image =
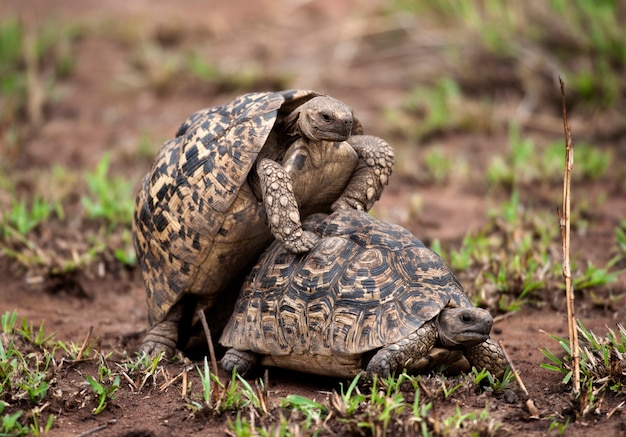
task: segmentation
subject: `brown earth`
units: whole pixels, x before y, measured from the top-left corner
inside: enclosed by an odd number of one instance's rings
[[[455,38],[421,21],[415,45],[394,46],[399,28],[389,28],[378,13],[384,1],[257,1],[201,2],[108,1],[105,6],[80,0],[62,0],[22,6],[36,24],[51,18],[88,29],[76,42],[76,64],[71,77],[57,85],[58,101],[46,109],[45,124],[29,133],[22,147],[11,155],[11,174],[21,173],[21,186],[25,193],[46,185],[36,176],[56,164],[73,170],[93,169],[106,151],[112,153],[112,172],[138,182],[150,165],[150,158],[139,158],[138,144],[147,136],[152,154],[186,116],[197,109],[221,103],[244,91],[211,85],[199,90],[174,76],[161,85],[157,76],[163,73],[157,53],[139,53],[156,40],[184,51],[192,47],[203,57],[234,73],[253,67],[259,78],[250,89],[276,87],[287,81],[289,87],[318,89],[349,103],[371,133],[395,140],[380,114],[383,108],[397,106],[419,79],[436,77],[442,64],[441,48]],[[34,324],[44,321],[46,330],[62,341],[82,342],[91,326],[102,350],[120,358],[137,350],[147,325],[143,287],[137,271],[114,268],[79,274],[71,282],[31,284],[13,263],[0,259],[0,314],[15,309]],[[495,324],[493,338],[503,341],[541,415],[533,420],[523,406],[524,395],[515,385],[516,400],[512,401],[468,393],[442,405],[442,411],[453,411],[456,403],[464,409],[482,409],[488,401],[491,417],[503,424],[503,431],[525,435],[547,435],[552,416],[566,417],[572,409],[568,388],[561,383],[562,375],[541,368],[543,346],[557,352],[559,345],[545,333],[567,336],[563,298],[537,307],[529,306]],[[136,393],[124,382],[114,401],[101,415],[92,416],[93,401],[85,398],[82,374],[93,374],[97,362],[64,363],[55,388],[60,397],[49,410],[57,416],[50,435],[74,435],[98,428],[97,435],[225,435],[226,417],[191,417],[181,398],[180,381],[163,391],[151,385]],[[398,149],[398,171],[375,210],[378,216],[404,225],[427,242],[436,239],[455,246],[468,231],[479,229],[486,223],[489,204],[484,186],[468,186],[453,180],[443,186],[419,181],[418,149],[403,146]],[[623,180],[624,144],[616,142],[614,172],[595,184],[574,187],[574,199],[591,201],[602,191],[608,198],[592,211],[585,234],[574,234],[572,248],[583,260],[602,266],[613,255],[605,249],[613,244],[613,231],[626,211]],[[471,177],[485,172],[489,156],[506,151],[507,136],[499,126],[513,117],[524,91],[515,90],[497,98],[497,108],[481,133],[451,132],[434,139],[447,156],[463,157],[468,163]],[[340,385],[337,381],[269,370],[269,400],[297,393],[320,401]],[[596,413],[569,425],[566,435],[626,435],[622,407],[607,416],[622,399],[608,395]],[[600,334],[624,319],[624,300],[609,308],[596,308],[583,295],[579,315],[585,326]],[[563,130],[557,109],[537,109],[528,128],[533,135],[557,139]],[[526,194],[531,202],[552,211],[560,200],[558,190],[540,189]],[[592,135],[582,119],[572,115],[572,131]],[[0,3],[1,15],[17,11],[20,0]],[[623,296],[626,284],[623,276],[611,289],[614,295]],[[182,372],[182,364],[167,364],[170,377]],[[416,198],[422,206],[416,214],[409,211]],[[144,64],[141,71],[136,66],[138,57]]]

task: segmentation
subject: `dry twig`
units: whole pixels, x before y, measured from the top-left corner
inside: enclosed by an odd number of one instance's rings
[[[21,23],[23,30],[22,51],[26,68],[27,98],[27,111],[30,122],[35,126],[40,126],[43,121],[43,109],[45,101],[45,90],[39,72],[39,65],[37,51],[37,35],[36,24],[31,10],[26,10],[22,12]]]
[[[519,374],[505,348],[504,343],[500,340],[498,343],[506,359],[517,382],[519,386],[527,397],[526,403],[525,404],[531,416],[530,417],[534,419],[539,419],[539,412],[532,399],[530,398],[529,393]]]
[[[580,393],[580,355],[575,315],[575,298],[571,279],[570,256],[570,198],[571,176],[574,161],[573,148],[570,130],[567,121],[566,103],[564,85],[563,81],[559,76],[560,90],[561,90],[563,122],[566,148],[563,190],[563,203],[562,210],[559,214],[561,235],[563,252],[562,269],[565,282],[567,309],[568,326],[572,364],[573,380],[573,388],[575,393]]]
[[[183,391],[186,391],[186,382],[187,372],[192,369],[193,369],[193,365],[189,365],[184,368],[182,372],[172,378],[166,378],[166,381],[160,386],[159,387],[159,391],[163,391],[165,390],[175,382],[182,377],[183,379]]]
[[[218,371],[217,362],[212,339],[211,332],[208,325],[204,311],[201,309],[198,310],[198,315],[201,321],[204,330],[208,345],[210,357],[213,372],[217,377]],[[216,384],[216,389],[214,392],[215,400],[218,401],[219,399],[219,389]]]
[[[86,337],[83,342],[79,351],[76,357],[76,361],[82,360],[81,359],[90,341],[93,331],[93,326],[90,326]]]

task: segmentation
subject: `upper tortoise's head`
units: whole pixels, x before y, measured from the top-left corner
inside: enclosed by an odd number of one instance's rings
[[[300,106],[297,110],[299,112],[298,125],[301,134],[306,138],[313,141],[325,140],[326,141],[344,141],[350,136],[354,120],[352,108],[338,100],[328,96],[320,96],[312,99]]]

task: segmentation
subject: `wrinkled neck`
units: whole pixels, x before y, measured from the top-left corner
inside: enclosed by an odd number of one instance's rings
[[[445,330],[443,329],[439,319],[440,315],[437,316],[437,320],[436,327],[437,325],[439,343],[444,346],[449,347],[454,347],[459,345],[459,343],[451,338]]]

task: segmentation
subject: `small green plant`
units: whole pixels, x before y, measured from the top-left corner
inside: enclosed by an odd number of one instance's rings
[[[450,78],[442,78],[430,87],[424,86],[416,86],[411,92],[401,109],[389,109],[385,115],[390,124],[406,134],[409,138],[419,138],[437,131],[454,128],[464,123],[463,114],[461,106],[461,91],[457,82]],[[420,117],[420,122],[415,124],[414,117]]]
[[[578,275],[573,278],[573,288],[576,290],[580,290],[604,286],[605,285],[616,282],[621,271],[610,271],[611,269],[618,260],[618,258],[614,258],[608,262],[606,266],[602,267],[598,267],[590,262],[587,264],[587,268]]]
[[[550,416],[551,420],[552,419],[548,429],[548,432],[552,432],[553,430],[557,430],[557,435],[561,436],[565,435],[565,432],[570,422],[570,418],[569,417],[564,421],[566,422],[561,422],[558,418],[554,416]]]
[[[54,334],[46,335],[44,328],[44,322],[42,322],[36,330],[31,323],[30,325],[25,318],[22,318],[21,328],[16,331],[28,342],[36,346],[43,346],[50,342],[55,336]]]
[[[36,404],[45,399],[49,388],[49,384],[46,379],[49,377],[46,374],[50,361],[52,357],[49,355],[45,355],[43,363],[43,368],[40,368],[42,361],[37,361],[32,369],[28,368],[24,369],[22,381],[17,384],[17,387],[21,389],[28,397],[32,404]]]
[[[508,366],[500,380],[494,377],[488,370],[483,368],[479,370],[473,366],[471,373],[475,385],[484,386],[486,381],[488,390],[496,394],[501,393],[507,389],[514,380],[514,376],[512,370]]]
[[[93,172],[87,172],[84,176],[89,189],[89,195],[81,197],[81,201],[88,217],[96,219],[103,219],[107,221],[110,227],[114,227],[120,224],[127,225],[131,223],[134,204],[134,200],[133,185],[124,179],[117,177],[110,177],[108,174],[110,162],[110,155],[105,153]]]
[[[475,297],[475,303],[495,311],[516,311],[526,303],[542,299],[541,291],[545,289],[557,288],[562,281],[560,266],[552,261],[549,255],[557,247],[558,225],[556,218],[550,218],[524,205],[520,198],[519,191],[514,189],[509,200],[489,211],[489,221],[483,228],[467,233],[459,246],[447,250],[439,244],[434,245],[436,249],[456,273],[467,275],[471,284],[468,291],[479,290]],[[551,220],[555,224],[551,227],[545,224]]]
[[[12,414],[4,414],[3,416],[4,409],[8,404],[5,402],[0,400],[0,414],[1,422],[0,435],[7,436],[18,436],[27,435],[29,431],[28,427],[23,426],[18,420],[24,412],[20,410]]]
[[[539,176],[537,167],[533,165],[533,158],[536,154],[534,142],[528,138],[522,138],[519,126],[512,123],[509,127],[509,155],[505,158],[497,155],[493,157],[487,171],[487,179],[490,184],[501,184],[511,187],[536,180]]]
[[[464,383],[462,381],[454,385],[449,388],[448,387],[445,379],[441,379],[441,390],[443,394],[445,399],[449,398],[455,392],[462,387],[463,387]]]
[[[328,411],[328,407],[311,399],[298,395],[291,394],[282,399],[280,405],[283,408],[292,409],[301,412],[305,418],[303,430],[309,430],[314,426],[318,429]]]
[[[6,238],[11,236],[10,227],[21,236],[25,236],[43,222],[49,219],[54,211],[59,219],[64,219],[64,212],[60,202],[49,202],[35,196],[29,206],[25,200],[21,200],[13,199],[11,208],[3,218],[1,225],[2,229],[2,235]]]
[[[448,180],[453,167],[452,161],[446,156],[442,152],[439,148],[432,148],[424,155],[424,163],[428,179],[437,184],[443,184]]]
[[[226,386],[221,382],[218,376],[210,372],[208,362],[205,356],[204,366],[202,370],[196,367],[201,380],[202,390],[201,395],[202,403],[194,401],[187,405],[192,411],[206,410],[211,412],[220,413],[226,411],[235,410],[235,411],[248,409],[252,411],[267,413],[265,400],[263,394],[265,390],[263,381],[259,380],[255,382],[254,387],[246,380],[234,371],[233,372],[230,380]]]
[[[53,414],[49,414],[46,422],[44,426],[40,428],[39,422],[39,418],[42,412],[38,409],[34,409],[32,412],[33,417],[33,421],[29,427],[31,434],[36,437],[40,436],[40,435],[48,433],[52,427],[55,417]]]
[[[115,392],[119,389],[120,381],[119,375],[115,376],[115,377],[110,385],[108,385],[102,381],[99,381],[90,375],[85,375],[85,379],[96,395],[97,399],[97,406],[91,411],[95,415],[100,414],[106,407],[108,402],[114,399]]]
[[[15,401],[26,400],[33,407],[26,416],[23,410],[19,410],[3,415],[5,407],[9,405],[0,400],[0,435],[24,435],[29,433],[36,436],[49,430],[54,420],[54,415],[50,414],[45,424],[40,427],[39,422],[43,410],[46,406],[45,401],[48,395],[52,378],[51,365],[54,359],[53,352],[48,351],[49,346],[54,350],[56,343],[52,341],[52,336],[44,335],[43,324],[36,330],[22,318],[20,328],[17,311],[5,312],[0,318],[2,326],[0,346],[0,396],[6,396]],[[32,350],[27,353],[21,352],[26,344]]]
[[[237,411],[236,417],[233,421],[230,417],[227,418],[228,422],[228,426],[233,435],[237,437],[250,437],[255,435],[255,431],[249,421],[242,417],[242,411]]]
[[[489,430],[486,434],[492,436],[501,425],[489,418],[489,409],[488,405],[479,413],[472,411],[465,413],[463,413],[458,403],[455,407],[455,414],[452,415],[442,420],[444,435],[455,432],[456,430],[463,429],[467,429],[471,430],[476,427],[481,423],[487,422],[487,429]],[[476,435],[472,433],[471,435]]]
[[[622,394],[626,393],[626,387],[623,382],[626,376],[626,348],[626,330],[621,323],[617,325],[617,332],[610,329],[604,337],[599,337],[589,330],[579,321],[577,328],[579,333],[580,353],[581,391],[577,394],[579,410],[578,415],[583,416],[596,409],[604,394],[608,390],[615,393]],[[560,373],[564,375],[562,382],[566,385],[572,380],[571,351],[567,340],[554,335],[550,335],[559,345],[565,353],[563,357],[558,356],[547,348],[541,350],[543,354],[549,361],[541,364],[542,368]]]
[[[0,319],[2,327],[3,333],[8,335],[12,335],[17,322],[17,316],[18,318],[17,310],[13,310],[12,312],[7,312],[2,315]]]
[[[138,352],[135,357],[135,359],[128,359],[120,363],[116,363],[116,365],[120,370],[121,375],[128,381],[134,390],[140,392],[148,381],[152,379],[154,385],[156,385],[157,376],[164,371],[161,365],[164,357],[164,352],[161,353],[155,356],[150,356],[142,352]],[[138,377],[132,379],[138,372],[141,383]]]
[[[487,169],[487,180],[493,186],[501,185],[513,189],[524,186],[541,183],[549,183],[556,184],[561,182],[564,162],[564,147],[562,139],[545,145],[538,145],[532,139],[522,136],[519,126],[512,123],[509,127],[509,150],[506,156],[497,155],[492,158]],[[584,142],[576,143],[576,166],[573,175],[576,180],[598,180],[605,175],[611,163],[613,153],[609,150],[604,150]]]
[[[65,352],[67,359],[73,361],[78,359],[80,354],[80,359],[89,358],[98,340],[97,339],[93,339],[85,345],[79,344],[72,341],[67,342],[59,341],[57,343],[58,348]]]
[[[361,394],[356,385],[360,376],[355,377],[345,393],[341,388],[341,395],[333,393],[330,400],[331,406],[335,413],[339,415],[342,421],[360,432],[367,432],[374,435],[385,435],[406,408],[413,407],[405,401],[401,388],[406,381],[416,381],[404,373],[397,377],[391,377],[380,380],[375,375],[368,395]]]
[[[137,262],[136,255],[133,245],[132,240],[132,235],[129,229],[127,228],[122,230],[120,246],[114,249],[114,255],[115,259],[121,263],[126,266],[131,267],[135,266]]]
[[[71,73],[73,63],[72,42],[78,33],[78,29],[71,27],[62,27],[52,22],[43,23],[39,26],[28,25],[30,20],[21,20],[9,15],[0,19],[0,93],[2,100],[0,107],[0,153],[5,152],[11,158],[16,155],[18,149],[26,134],[28,122],[41,123],[44,105],[54,99],[56,82]],[[33,93],[39,93],[42,98],[35,102],[27,100]],[[3,129],[6,125],[10,128]]]
[[[200,376],[202,387],[202,398],[204,407],[211,408],[212,384],[211,385],[212,376],[210,371],[207,357],[205,355],[204,360],[204,366],[202,372],[196,365],[196,368]]]
[[[334,403],[335,407],[344,414],[349,415],[353,414],[358,408],[361,403],[365,401],[366,397],[362,394],[360,392],[357,385],[359,380],[360,380],[361,374],[357,374],[351,382],[344,393],[343,383],[340,383],[340,390],[341,394],[334,393],[331,399],[335,401]]]
[[[418,387],[415,390],[414,401],[412,405],[412,417],[408,421],[408,425],[416,432],[418,427],[421,435],[425,437],[430,435],[428,428],[428,418],[430,417],[433,406],[433,402],[421,402],[421,392]]]

